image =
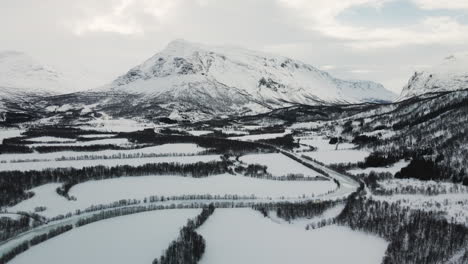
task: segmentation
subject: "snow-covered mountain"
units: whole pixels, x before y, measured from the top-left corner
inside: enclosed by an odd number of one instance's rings
[[[0,53],[0,87],[14,89],[18,93],[24,92],[28,93],[47,94],[52,94],[69,92],[69,86],[63,74],[49,66],[43,65],[28,55],[27,54],[15,51],[4,51]]]
[[[0,98],[4,98],[8,95],[30,94],[43,96],[70,93],[94,88],[105,83],[91,73],[86,72],[81,69],[58,70],[57,68],[40,62],[27,54],[16,51],[0,51]]]
[[[466,54],[461,54],[449,56],[440,64],[422,71],[415,72],[408,82],[408,83],[403,89],[401,94],[397,100],[403,100],[415,96],[427,93],[434,92],[451,91],[464,89],[468,89],[468,53]]]
[[[179,113],[195,109],[205,112],[220,113],[257,113],[294,104],[346,103],[356,103],[374,101],[391,101],[396,97],[393,93],[387,90],[380,84],[369,81],[350,81],[337,79],[327,73],[305,63],[284,57],[232,47],[213,47],[189,42],[182,40],[177,40],[172,42],[163,50],[118,78],[110,84],[98,90],[141,96],[141,100],[153,103],[157,102],[160,106],[172,108]]]

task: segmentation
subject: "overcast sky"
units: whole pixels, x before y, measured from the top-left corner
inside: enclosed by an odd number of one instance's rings
[[[293,57],[325,70],[339,78],[372,80],[382,83],[388,88],[398,93],[414,71],[436,64],[449,55],[468,51],[468,0],[462,0],[75,0],[0,0],[0,50],[16,50],[25,52],[42,62],[75,71],[85,71],[96,80],[96,84],[111,80],[160,50],[170,41],[177,38],[208,44],[221,45],[228,44]]]

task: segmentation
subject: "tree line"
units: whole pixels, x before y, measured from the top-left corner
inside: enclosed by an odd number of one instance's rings
[[[163,175],[178,175],[196,177],[203,177],[230,172],[228,160],[223,161],[199,162],[190,164],[170,163],[154,163],[137,166],[123,165],[110,167],[102,166],[85,167],[80,169],[72,168],[56,168],[37,171],[0,171],[0,206],[10,206],[24,199],[30,198],[33,194],[26,190],[48,183],[63,183],[63,185],[57,189],[58,194],[68,197],[68,192],[73,185],[91,180],[98,180],[128,176]]]
[[[252,208],[262,213],[263,216],[268,217],[270,212],[276,212],[276,216],[285,220],[290,221],[299,218],[312,218],[318,216],[322,214],[327,210],[343,202],[342,200],[337,200],[333,201],[330,200],[326,201],[313,201],[296,203],[286,202],[282,203],[266,204],[262,204],[254,205]]]
[[[156,259],[151,263],[156,264],[196,264],[201,258],[205,251],[206,245],[204,238],[195,231],[199,227],[204,224],[207,219],[212,215],[215,209],[214,205],[210,204],[207,208],[203,208],[202,212],[193,220],[189,220],[186,225],[180,230],[178,238],[170,244],[161,257]]]
[[[453,255],[458,253],[462,250],[466,250],[468,241],[468,228],[463,225],[453,223],[439,217],[437,213],[418,210],[411,210],[407,207],[403,207],[395,203],[389,203],[385,201],[377,201],[363,197],[358,194],[354,194],[348,198],[347,204],[345,208],[338,218],[338,223],[351,227],[351,228],[375,234],[384,238],[390,242],[384,257],[383,263],[386,264],[424,263],[431,264],[441,263],[450,259]],[[460,263],[468,263],[468,254],[466,253]]]

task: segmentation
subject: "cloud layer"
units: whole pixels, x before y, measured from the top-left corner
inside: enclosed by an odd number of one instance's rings
[[[77,68],[83,67],[109,81],[158,51],[174,38],[181,38],[202,43],[219,45],[226,44],[242,46],[293,57],[322,68],[341,78],[366,79],[380,82],[397,92],[420,65],[433,65],[451,53],[468,51],[468,2],[464,0],[250,0],[78,0],[17,0],[2,2],[0,11],[0,50],[11,49],[24,51],[41,60]],[[412,4],[422,15],[415,16],[409,24],[400,20],[396,13],[393,21],[383,24],[370,20],[365,23],[359,23],[341,16],[354,12],[359,16],[365,16],[361,9],[370,10],[376,14],[388,12],[387,7],[392,4]]]

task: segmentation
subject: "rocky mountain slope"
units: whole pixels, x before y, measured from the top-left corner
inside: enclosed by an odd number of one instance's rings
[[[442,63],[438,65],[422,71],[415,72],[408,82],[408,83],[403,89],[401,94],[397,100],[403,100],[415,96],[433,92],[452,91],[464,89],[468,89],[468,54],[460,54],[458,55],[450,56],[444,59]]]

